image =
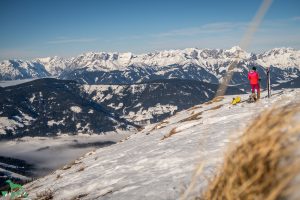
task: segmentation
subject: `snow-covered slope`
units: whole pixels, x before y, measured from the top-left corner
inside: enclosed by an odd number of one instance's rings
[[[236,46],[228,50],[218,49],[205,49],[189,48],[181,50],[168,50],[136,55],[132,53],[121,53],[93,52],[85,53],[70,59],[65,59],[57,57],[36,59],[32,62],[16,61],[3,61],[0,65],[0,80],[5,80],[48,76],[46,75],[57,76],[63,79],[68,79],[77,80],[82,83],[93,84],[125,84],[156,80],[157,79],[168,79],[172,78],[204,81],[213,83],[217,83],[228,70],[229,65],[232,61],[236,61],[238,65],[232,84],[242,83],[246,81],[246,74],[250,67],[255,66],[259,68],[264,79],[265,73],[264,68],[271,65],[274,67],[273,76],[278,78],[276,81],[283,81],[290,78],[299,77],[300,72],[300,51],[290,48],[281,48],[273,49],[262,54],[257,54],[249,53]],[[40,66],[36,70],[27,66]]]
[[[226,96],[218,101],[212,101],[178,113],[174,116],[157,124],[148,126],[143,130],[132,135],[126,140],[117,144],[88,153],[70,165],[58,170],[51,174],[26,185],[29,196],[34,198],[37,194],[41,194],[45,191],[51,192],[55,199],[129,199],[133,200],[148,199],[154,200],[165,199],[178,199],[182,191],[190,182],[196,168],[200,163],[204,165],[203,171],[196,188],[199,192],[206,184],[205,177],[213,175],[214,170],[222,161],[224,150],[238,137],[241,132],[259,113],[272,106],[281,106],[293,102],[300,102],[300,89],[292,90],[288,89],[281,92],[274,93],[271,99],[264,98],[267,94],[263,93],[261,100],[254,104],[243,102],[235,106],[230,105],[232,96]],[[243,101],[248,95],[242,95]]]

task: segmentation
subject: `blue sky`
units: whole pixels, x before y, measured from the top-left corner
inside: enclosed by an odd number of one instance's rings
[[[11,0],[0,0],[0,60],[16,58],[21,59],[30,59],[38,57],[54,56],[55,55],[65,57],[75,56],[84,52],[94,51],[142,53],[167,49],[180,49],[192,47],[203,48],[229,48],[239,43],[249,23],[258,9],[262,1],[256,0],[247,1],[240,0],[134,0]],[[251,44],[247,52],[261,52],[276,47],[292,47],[300,50],[300,0],[274,0]]]

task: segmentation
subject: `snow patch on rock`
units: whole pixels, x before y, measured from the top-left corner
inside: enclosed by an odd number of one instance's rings
[[[76,113],[78,113],[82,112],[82,108],[78,106],[72,106],[71,105],[70,110]]]

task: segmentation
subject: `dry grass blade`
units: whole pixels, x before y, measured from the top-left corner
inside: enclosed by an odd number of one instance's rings
[[[77,171],[78,172],[84,171],[85,170],[85,166],[81,166]]]
[[[176,128],[173,128],[167,135],[163,135],[165,136],[160,140],[163,140],[170,137],[175,134],[177,133]]]
[[[49,189],[47,190],[46,190],[36,194],[36,198],[33,200],[52,200],[53,198],[53,191]]]
[[[194,106],[188,109],[188,111],[192,111],[193,110],[202,108],[203,107],[199,105],[195,105],[197,106]]]
[[[300,113],[300,104],[292,104],[284,107],[269,110],[256,119],[249,127],[242,136],[238,144],[226,154],[224,162],[217,174],[210,182],[207,188],[199,198],[203,200],[245,200],[249,199],[266,200],[275,200],[285,198],[289,194],[291,184],[297,184],[292,180],[298,175],[300,175],[300,161],[297,149],[299,153],[300,143],[299,139],[300,131],[300,124],[295,119],[295,115]]]
[[[213,110],[216,110],[222,107],[224,105],[220,105],[213,107],[205,111]]]
[[[194,114],[191,116],[181,120],[180,123],[194,120],[198,120],[202,118],[198,116],[200,116],[203,112],[200,112],[195,114]]]
[[[197,178],[203,171],[204,164],[202,162],[202,165],[201,163],[199,167],[198,165],[198,167],[194,172],[193,177],[192,175],[193,179],[192,178],[191,182],[186,190],[180,197],[180,200],[183,200],[187,198],[189,194],[193,191],[195,187],[197,182]]]
[[[163,121],[159,123],[152,128],[149,133],[150,135],[150,132],[155,130],[163,128],[168,124],[170,123],[167,121]]]

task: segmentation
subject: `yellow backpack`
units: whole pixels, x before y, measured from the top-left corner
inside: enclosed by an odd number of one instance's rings
[[[241,102],[241,97],[238,96],[234,98],[233,99],[231,103],[232,105],[236,105],[237,103]]]

